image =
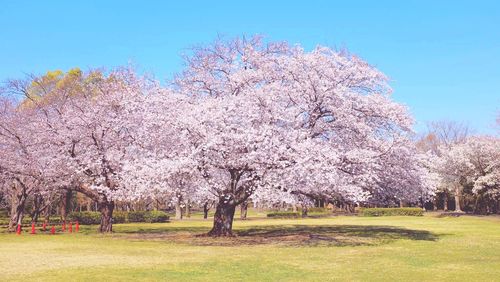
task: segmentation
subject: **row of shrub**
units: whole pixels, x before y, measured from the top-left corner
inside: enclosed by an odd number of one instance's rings
[[[301,216],[301,214],[300,212],[286,211],[273,211],[275,212],[271,212],[267,213],[267,217],[274,218],[296,218]]]
[[[121,211],[117,211],[113,213],[113,223],[143,222],[153,223],[162,222],[166,222],[169,220],[169,216],[165,212],[161,211],[133,211],[129,212]],[[92,224],[100,224],[101,218],[101,213],[99,212],[83,211],[85,212],[73,212],[69,214],[68,218],[73,221],[77,221],[81,224],[87,225]]]
[[[365,208],[361,209],[360,214],[362,216],[374,217],[375,216],[423,216],[424,212],[422,208],[416,208],[408,207],[406,208]]]

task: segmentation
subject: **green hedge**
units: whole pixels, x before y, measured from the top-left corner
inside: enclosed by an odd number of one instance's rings
[[[423,216],[424,211],[420,208],[362,208],[359,215],[372,217],[375,216]]]
[[[113,223],[124,223],[128,222],[128,212],[122,211],[114,211],[113,214]]]
[[[166,222],[169,220],[169,216],[165,212],[161,211],[136,211],[130,212],[118,211],[114,211],[113,214],[113,222],[116,223],[141,222],[155,223],[160,222]],[[69,214],[68,219],[74,221],[79,221],[79,223],[84,225],[95,224],[100,224],[101,216],[101,212],[92,212],[86,211],[84,212],[73,212]]]
[[[277,211],[275,212],[271,212],[267,213],[267,217],[274,218],[291,218],[300,217],[301,215],[301,213],[300,212],[286,211]]]
[[[145,213],[144,218],[145,222],[151,223],[166,222],[169,220],[169,217],[165,212],[161,211],[149,211]]]
[[[169,220],[169,217],[165,212],[161,211],[136,211],[132,212],[128,212],[128,221],[131,222],[146,222],[150,223],[165,222]]]
[[[130,211],[132,212],[128,212],[128,219],[127,217],[128,222],[145,222],[145,217],[146,211]]]
[[[68,219],[72,221],[77,221],[80,223],[78,224],[87,225],[96,224],[100,224],[101,218],[101,213],[99,212],[86,211],[82,212],[72,212],[68,215]]]

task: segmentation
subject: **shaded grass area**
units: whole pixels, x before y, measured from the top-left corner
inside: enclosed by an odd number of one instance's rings
[[[393,217],[379,218],[341,217],[313,219],[258,219],[235,222],[236,237],[219,239],[196,236],[209,230],[212,222],[200,220],[175,221],[162,224],[125,224],[115,225],[115,233],[110,235],[95,234],[96,226],[83,226],[80,234],[34,235],[24,234],[20,236],[4,233],[0,233],[0,281],[34,280],[39,281],[86,281],[90,280],[129,281],[143,280],[220,281],[314,281],[323,280],[374,281],[401,280],[406,281],[467,280],[498,281],[500,276],[500,219],[496,217],[475,217],[441,218],[427,215],[423,217]]]
[[[437,241],[440,235],[424,230],[416,230],[396,227],[392,226],[334,225],[321,226],[321,225],[275,225],[270,225],[258,226],[235,230],[235,236],[227,238],[213,238],[204,236],[208,229],[204,227],[195,227],[191,226],[164,228],[152,228],[126,229],[121,231],[121,234],[131,234],[128,236],[122,236],[122,238],[134,240],[161,240],[189,245],[200,246],[237,246],[270,244],[278,246],[347,246],[375,245],[382,244],[401,239]]]

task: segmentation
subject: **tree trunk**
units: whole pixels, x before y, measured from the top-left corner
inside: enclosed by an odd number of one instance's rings
[[[182,209],[180,204],[181,200],[182,199],[178,198],[177,199],[175,203],[175,219],[177,220],[181,220],[182,218]]]
[[[355,204],[351,203],[348,205],[349,209],[349,213],[354,214],[355,212]]]
[[[31,219],[32,223],[37,223],[40,215],[46,207],[43,207],[44,203],[44,200],[42,196],[38,194],[36,194],[33,201],[33,206],[32,210]]]
[[[44,222],[47,224],[49,224],[50,218],[51,208],[51,204],[49,203],[45,209],[43,213],[44,213]]]
[[[243,201],[245,202],[241,203],[240,209],[241,213],[240,215],[240,219],[245,220],[246,220],[247,216],[248,207],[248,203],[247,201]]]
[[[455,188],[455,197],[454,195],[455,201],[455,212],[464,212],[461,210],[460,203],[460,196],[461,198],[460,191],[460,187],[458,184]]]
[[[306,205],[302,205],[302,209],[301,214],[302,217],[307,217],[308,215],[308,209]]]
[[[208,217],[209,207],[209,203],[207,202],[205,202],[203,206],[204,219],[207,219]]]
[[[108,201],[106,198],[99,200],[98,205],[99,210],[101,213],[101,220],[99,230],[99,232],[104,233],[108,233],[112,232],[112,226],[113,220],[112,218],[114,207],[115,206],[113,201]]]
[[[61,221],[66,222],[68,213],[69,213],[71,202],[72,191],[70,190],[65,190],[67,191],[63,191],[63,193],[61,199],[60,211]]]
[[[475,214],[479,213],[478,212],[479,205],[478,205],[482,196],[481,194],[480,194],[476,196],[473,208],[473,213]]]
[[[444,199],[444,203],[443,208],[444,211],[448,211],[448,194],[446,190],[443,195]]]
[[[22,220],[24,215],[26,201],[27,199],[27,195],[24,190],[22,191],[17,191],[12,197],[11,217],[10,220],[8,228],[9,231],[16,231],[17,225],[18,225],[22,224]]]
[[[225,237],[233,235],[232,230],[232,225],[236,206],[234,204],[224,203],[224,199],[221,199],[216,207],[216,211],[214,216],[214,220],[213,227],[208,233],[209,236],[218,237]]]
[[[190,203],[189,199],[186,200],[186,204],[185,211],[186,209],[185,216],[188,218],[190,218]]]

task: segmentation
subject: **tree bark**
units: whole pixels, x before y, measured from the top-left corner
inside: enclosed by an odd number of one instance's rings
[[[349,203],[348,205],[349,209],[349,213],[354,214],[355,212],[355,204],[353,203]]]
[[[306,205],[302,205],[302,209],[301,214],[302,217],[307,217],[308,215],[308,209]]]
[[[443,208],[444,211],[448,211],[448,194],[446,190],[443,195],[444,199]]]
[[[216,207],[216,211],[214,216],[214,220],[213,227],[208,233],[209,236],[218,237],[226,237],[233,236],[232,229],[232,225],[234,217],[235,209],[236,205],[224,202],[224,199],[221,199]]]
[[[45,209],[43,213],[44,213],[44,222],[47,224],[49,224],[50,218],[51,209],[52,205],[49,203]]]
[[[44,200],[42,196],[38,194],[34,195],[33,206],[31,215],[31,219],[32,223],[37,223],[40,215],[47,207],[48,206],[44,206]]]
[[[207,202],[205,202],[203,206],[204,219],[208,219],[208,215],[210,207],[209,208],[209,203]]]
[[[454,195],[455,201],[455,212],[463,212],[460,205],[460,198],[461,196],[460,185],[456,185],[455,190],[455,197]]]
[[[188,218],[190,218],[191,211],[190,208],[190,202],[188,198],[186,201],[185,214],[185,216]]]
[[[246,220],[247,216],[248,207],[248,203],[249,202],[245,201],[241,203],[240,208],[241,213],[240,214],[240,219],[245,220]]]
[[[476,214],[478,213],[479,204],[480,200],[482,197],[482,195],[480,194],[476,196],[475,199],[474,205],[473,208],[473,213]]]
[[[99,230],[99,232],[104,233],[108,233],[112,232],[112,226],[113,220],[112,218],[114,207],[115,206],[113,201],[108,201],[105,197],[99,201],[98,204],[98,208],[101,213],[101,220]]]
[[[72,191],[70,190],[65,190],[67,191],[63,191],[63,193],[61,199],[60,211],[61,221],[66,222],[68,213],[69,213],[71,203]]]
[[[10,220],[8,228],[9,231],[15,231],[18,225],[22,224],[22,220],[24,215],[25,208],[27,197],[28,196],[25,191],[24,189],[21,191],[16,190],[16,192],[12,197],[11,217]]]
[[[175,203],[175,219],[177,220],[181,220],[182,218],[182,209],[180,204],[181,200],[182,199],[178,198],[177,199]]]

